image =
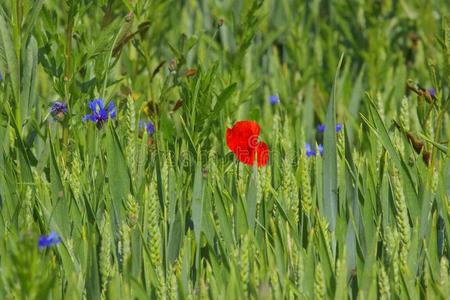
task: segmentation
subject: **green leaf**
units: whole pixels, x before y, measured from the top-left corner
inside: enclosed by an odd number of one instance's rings
[[[123,202],[130,192],[131,183],[130,176],[123,150],[116,132],[112,126],[109,126],[109,130],[107,136],[107,168],[106,172],[108,179],[108,185],[111,195],[111,205],[112,211],[111,211],[114,228],[118,231],[124,214],[124,209]]]
[[[445,154],[449,153],[448,152],[448,147],[442,144],[437,143],[432,140],[424,135],[423,134],[419,134],[421,135],[419,136],[425,140],[430,143],[438,149]]]
[[[23,123],[28,119],[32,108],[35,105],[37,96],[37,76],[36,72],[38,57],[38,48],[37,43],[34,37],[31,37],[27,46],[25,55],[24,56],[24,62],[22,76],[22,88],[20,96],[21,98],[20,107],[21,119]]]
[[[92,299],[100,299],[100,279],[98,259],[96,247],[96,237],[93,233],[90,237],[90,243],[88,261],[87,265],[90,267],[85,275],[84,273],[86,279],[85,282],[86,294],[87,298]]]
[[[51,156],[50,157],[50,175],[51,193],[53,205],[52,220],[58,228],[53,228],[54,230],[58,230],[61,234],[68,235],[69,233],[68,229],[70,224],[68,223],[67,216],[69,212],[67,202],[68,197],[64,197],[64,188],[62,182],[61,177],[55,155],[55,150],[51,138],[49,138],[49,144]]]
[[[327,114],[325,125],[324,142],[323,187],[323,203],[324,213],[329,223],[330,230],[333,232],[336,228],[337,208],[337,203],[338,199],[337,192],[337,161],[336,138],[336,130],[335,132],[336,124],[336,88],[338,73],[343,61],[343,55],[341,55],[340,61],[339,61],[334,82],[332,95],[328,105]],[[333,247],[332,245],[333,253],[335,250],[335,241],[332,241]]]
[[[258,176],[258,172],[256,164],[252,166],[252,173],[250,179],[249,185],[247,190],[246,199],[247,222],[250,230],[254,230],[255,226],[256,211],[257,203],[257,192]]]
[[[196,166],[194,178],[193,192],[192,199],[192,216],[194,225],[194,229],[195,239],[198,244],[200,240],[201,226],[203,207],[203,188],[202,171],[201,158],[202,157],[198,156]]]
[[[237,83],[234,83],[230,85],[225,89],[221,92],[221,94],[217,97],[217,101],[213,111],[213,113],[216,117],[224,107],[226,103],[226,102],[235,92],[237,88]]]
[[[192,218],[194,227],[194,231],[196,246],[196,265],[198,269],[200,260],[200,239],[202,230],[203,208],[204,189],[203,185],[202,170],[201,156],[198,154],[196,165],[194,178],[194,182],[192,198]]]
[[[28,39],[32,31],[35,27],[39,14],[43,6],[45,0],[35,0],[37,1],[33,1],[33,6],[30,12],[27,16],[25,22],[23,32],[24,32],[23,37],[24,39]]]
[[[375,105],[371,99],[369,108],[371,117],[373,121],[373,125],[370,124],[367,119],[363,118],[363,119],[375,133],[386,150],[399,171],[401,175],[403,185],[404,185],[405,196],[407,200],[407,205],[413,219],[419,218],[420,212],[420,205],[415,188],[414,189],[415,184],[412,179],[411,175],[408,168],[401,158],[397,151],[395,149],[382,120],[377,110]]]
[[[224,188],[220,185],[216,185],[216,193],[217,197],[215,197],[213,201],[214,201],[215,205],[214,205],[217,215],[220,227],[220,232],[225,242],[225,246],[229,246],[231,248],[233,244],[232,227],[230,221],[231,217],[227,214],[226,209],[226,204],[224,201],[223,197],[226,197],[226,194],[220,191]],[[231,200],[227,198],[229,204]]]
[[[18,104],[20,97],[20,76],[19,59],[16,54],[15,46],[14,46],[11,34],[12,31],[10,26],[5,21],[2,14],[0,12],[0,56],[5,58],[6,62],[7,73],[9,73],[9,81],[11,84],[15,100]]]
[[[169,263],[173,263],[177,258],[179,253],[179,250],[181,245],[183,230],[181,222],[181,212],[178,210],[176,214],[174,222],[171,224],[169,232],[168,244],[167,248],[168,254],[167,253]]]

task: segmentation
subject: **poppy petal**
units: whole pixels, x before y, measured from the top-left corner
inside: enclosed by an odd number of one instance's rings
[[[258,141],[260,131],[260,127],[255,121],[238,121],[232,128],[228,128],[226,132],[226,143],[230,150],[234,153],[238,160],[247,165],[253,165],[256,157],[258,166],[264,166],[267,164],[269,157],[269,152],[267,144]]]
[[[257,141],[260,131],[260,127],[256,122],[252,121],[240,121],[235,123],[235,124],[232,128],[228,128],[226,134],[226,139],[227,145],[232,152],[236,154],[238,152],[244,152],[247,150],[256,148],[258,143]]]
[[[241,149],[239,148],[237,152],[234,152],[235,155],[239,161],[243,163],[251,166],[254,164],[255,154],[255,150],[251,149]]]
[[[257,148],[256,153],[257,157],[257,161],[258,167],[267,165],[267,164],[269,157],[269,150],[267,144],[263,142],[259,142]]]

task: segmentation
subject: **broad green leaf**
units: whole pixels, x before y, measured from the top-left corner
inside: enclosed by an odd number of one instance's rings
[[[250,178],[246,196],[246,202],[247,222],[250,229],[250,230],[254,230],[255,228],[255,224],[257,200],[257,191],[258,173],[257,166],[253,165],[252,169],[252,173]]]
[[[9,24],[7,24],[2,14],[0,12],[0,50],[1,54],[0,56],[5,58],[7,70],[9,74],[10,82],[12,87],[14,98],[18,104],[20,100],[20,67],[19,60],[16,54],[17,53],[12,38],[11,34],[12,30]]]
[[[194,228],[194,232],[196,245],[196,266],[199,267],[200,251],[200,239],[202,230],[203,208],[204,194],[204,190],[202,174],[202,164],[201,157],[197,156],[196,166],[195,171],[194,178],[194,182],[192,196],[192,219]]]
[[[237,88],[237,83],[233,83],[223,90],[219,96],[218,94],[217,101],[217,102],[214,108],[213,114],[217,116],[224,107],[226,103],[226,102],[235,92]]]
[[[123,203],[130,192],[130,177],[128,168],[124,153],[115,129],[111,126],[109,126],[106,143],[107,147],[107,161],[106,172],[108,180],[108,185],[111,195],[111,220],[115,229],[118,230],[124,215],[124,207]]]
[[[338,200],[337,189],[337,161],[336,138],[336,134],[335,130],[336,126],[336,87],[338,75],[344,56],[342,55],[338,64],[331,97],[328,105],[327,114],[325,125],[324,142],[324,150],[323,177],[323,205],[324,213],[329,223],[330,229],[333,233],[337,225],[336,224]],[[332,248],[335,252],[335,240],[333,236]]]
[[[65,191],[62,183],[61,176],[56,159],[55,150],[51,138],[49,138],[49,146],[51,151],[50,162],[50,174],[51,194],[53,207],[52,210],[52,222],[59,228],[51,228],[54,230],[58,230],[58,232],[65,235],[69,235],[69,230],[70,220],[66,219],[69,213],[69,206],[67,200],[70,198],[65,195]]]
[[[402,160],[398,153],[395,149],[390,138],[382,120],[378,112],[375,107],[375,105],[372,101],[370,104],[370,112],[372,119],[374,123],[370,128],[374,131],[388,153],[390,157],[401,174],[402,182],[404,186],[405,197],[408,199],[407,204],[409,210],[413,219],[419,217],[420,211],[420,206],[418,200],[417,193],[414,187],[415,186],[408,168]]]
[[[22,77],[22,87],[20,97],[20,101],[21,119],[23,123],[30,118],[30,114],[32,107],[36,105],[37,93],[37,74],[38,48],[37,43],[34,37],[31,37],[26,48],[24,55],[24,59]]]
[[[181,213],[178,209],[173,222],[172,224],[171,222],[169,233],[167,249],[168,253],[168,261],[169,263],[173,263],[176,259],[178,257],[179,251],[180,248],[182,243],[182,239],[183,227],[181,223]]]

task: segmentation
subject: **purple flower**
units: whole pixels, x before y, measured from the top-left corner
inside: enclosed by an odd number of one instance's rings
[[[308,142],[305,146],[306,152],[307,157],[315,156],[316,155],[316,151],[312,150],[311,146]]]
[[[88,114],[83,117],[82,121],[85,122],[89,120],[90,121],[96,123],[97,127],[101,128],[105,122],[107,122],[109,118],[114,119],[116,116],[116,108],[113,102],[111,101],[109,102],[108,107],[106,110],[105,107],[104,100],[99,98],[100,99],[95,99],[89,103],[89,109],[93,112],[90,114]]]
[[[320,154],[321,155],[323,155],[324,148],[322,148],[324,147],[320,144],[319,143],[317,147]]]
[[[151,135],[155,132],[155,128],[153,123],[151,122],[153,121],[149,121],[147,124],[146,129],[148,134]]]
[[[271,105],[276,105],[280,103],[280,101],[279,97],[275,95],[271,95],[269,98],[269,101]]]
[[[52,231],[48,236],[42,235],[39,238],[38,245],[39,249],[43,249],[43,248],[52,246],[60,243],[61,242],[61,238],[60,237],[56,232]]]
[[[317,130],[319,133],[323,133],[325,130],[325,126],[324,124],[321,124],[317,125]]]
[[[312,150],[311,144],[307,143],[305,146],[306,152],[307,157],[316,156],[318,150],[318,153],[319,151],[320,155],[323,155],[323,151],[324,151],[323,145],[319,144],[317,145],[317,151],[315,150]]]
[[[63,102],[55,101],[52,105],[50,109],[50,113],[54,119],[54,120],[59,121],[63,121],[68,111],[67,106],[67,104]]]
[[[139,128],[141,131],[144,127],[147,132],[148,135],[152,135],[155,131],[155,129],[154,125],[152,121],[149,121],[147,124],[145,121],[141,120],[139,122]]]
[[[324,124],[321,124],[317,125],[317,131],[320,133],[324,133],[325,129],[325,125]],[[336,132],[340,132],[343,126],[341,125],[343,124],[337,123],[335,128]]]
[[[436,92],[434,88],[430,88],[427,90],[431,97],[434,99],[436,98]]]

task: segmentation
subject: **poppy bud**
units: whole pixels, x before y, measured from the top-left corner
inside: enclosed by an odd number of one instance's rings
[[[61,122],[64,120],[66,115],[68,111],[67,106],[67,104],[63,102],[59,102],[57,101],[53,103],[50,109],[50,113],[52,116],[54,120]]]
[[[177,63],[176,59],[173,59],[169,61],[169,63],[168,68],[170,72],[175,72],[177,68]]]
[[[406,131],[399,123],[394,120],[393,122],[396,127],[402,132],[404,133],[413,147],[413,148],[417,154],[418,154],[422,153],[422,157],[426,165],[428,166],[430,162],[431,154],[430,152],[425,149],[425,145],[424,142],[416,138],[410,131]]]
[[[125,21],[128,22],[132,21],[133,17],[133,13],[131,12],[129,12],[126,16]]]
[[[175,104],[172,110],[172,112],[174,112],[180,108],[183,104],[183,102],[180,98]]]
[[[408,132],[406,132],[406,135],[408,139],[412,145],[417,154],[419,154],[422,152],[423,159],[427,166],[428,165],[429,165],[431,153],[426,150],[425,151],[425,146],[423,142],[420,140],[414,137],[412,133]]]
[[[188,70],[187,68],[187,72],[186,70],[185,76],[190,77],[195,76],[197,72],[198,71],[194,68],[189,68]]]

